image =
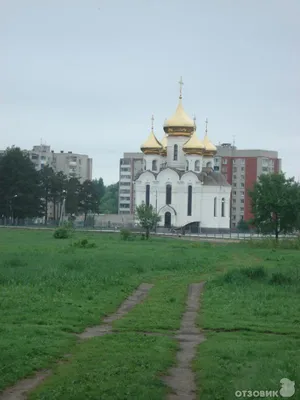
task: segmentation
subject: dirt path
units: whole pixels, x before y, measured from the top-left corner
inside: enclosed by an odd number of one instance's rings
[[[103,319],[104,324],[89,328],[88,328],[82,333],[77,336],[81,339],[86,339],[98,336],[102,336],[112,331],[112,322],[123,317],[125,315],[134,307],[145,299],[149,291],[154,285],[144,283],[140,285],[136,291],[122,303],[117,312],[110,316]],[[50,370],[44,370],[38,372],[32,377],[27,378],[20,381],[10,388],[4,390],[4,392],[0,393],[0,400],[27,400],[27,394],[34,389],[44,380],[51,375],[52,371]],[[69,357],[71,355],[66,355],[65,358]],[[61,363],[62,361],[57,362]]]
[[[197,284],[190,284],[189,289],[186,310],[183,316],[180,330],[176,336],[179,342],[180,348],[179,352],[177,354],[177,366],[173,368],[169,371],[169,376],[163,379],[166,384],[171,388],[173,393],[168,395],[167,400],[196,400],[196,387],[194,374],[192,370],[192,361],[196,354],[197,345],[198,345],[205,340],[204,336],[196,326],[196,321],[197,315],[200,305],[200,295],[204,285],[204,283],[199,283]]]

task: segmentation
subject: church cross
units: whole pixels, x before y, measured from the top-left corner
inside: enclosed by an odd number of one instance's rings
[[[208,119],[206,117],[205,124],[206,124],[205,133],[207,135]]]
[[[181,76],[179,83],[180,87],[180,97],[178,98],[182,99],[182,87],[184,84]]]
[[[152,115],[151,120],[151,128],[153,132],[154,129],[154,115]]]

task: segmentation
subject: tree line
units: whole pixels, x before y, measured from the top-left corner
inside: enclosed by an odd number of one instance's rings
[[[75,216],[79,214],[84,215],[84,221],[86,222],[88,214],[111,213],[117,213],[118,203],[118,184],[105,186],[102,178],[91,180],[87,180],[81,183],[77,176],[67,176],[61,172],[55,172],[50,166],[46,165],[41,170],[37,171],[34,165],[26,152],[17,147],[13,147],[6,150],[0,159],[0,218],[11,221],[21,221],[30,218],[43,217],[46,225],[50,219],[56,222],[59,220],[61,211],[62,203],[65,202],[65,211],[68,216]]]

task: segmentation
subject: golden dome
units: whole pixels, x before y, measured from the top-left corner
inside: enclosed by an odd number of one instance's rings
[[[214,155],[217,151],[217,149],[209,139],[207,133],[207,127],[208,121],[206,118],[206,125],[205,136],[203,142],[203,143],[205,147],[205,151],[204,155]]]
[[[170,135],[171,136],[190,136],[191,134],[194,130],[194,122],[186,113],[182,105],[182,101],[180,98],[178,106],[174,115],[166,121],[164,127],[164,131]]]
[[[160,142],[159,142],[154,134],[153,130],[152,130],[147,140],[142,144],[141,149],[144,154],[159,154],[163,147],[162,146]]]
[[[162,142],[160,142],[162,146],[161,155],[166,156],[167,154],[167,134],[165,134],[165,135],[161,141]]]
[[[187,154],[198,154],[202,155],[205,150],[205,147],[202,141],[199,139],[198,138],[196,134],[196,131],[194,131],[194,132],[189,140],[185,143],[183,147],[183,151]]]
[[[180,90],[179,103],[176,110],[175,114],[165,122],[164,127],[164,131],[171,136],[191,136],[191,134],[194,130],[195,126],[194,122],[187,114],[184,110],[182,103],[182,86],[183,84],[182,77],[179,83],[180,85]]]

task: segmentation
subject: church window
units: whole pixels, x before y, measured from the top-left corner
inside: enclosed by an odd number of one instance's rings
[[[166,187],[166,204],[168,205],[172,203],[172,187],[169,183]]]
[[[200,171],[200,162],[201,161],[197,160],[195,162],[195,171],[198,172]]]
[[[174,148],[173,160],[176,161],[178,160],[178,145],[176,144],[175,143]]]
[[[222,198],[221,207],[221,216],[224,217],[225,217],[225,200],[226,199]]]
[[[190,170],[189,169],[189,163],[187,159],[186,161],[186,171]]]
[[[153,160],[152,163],[152,169],[153,171],[157,171],[157,160]]]
[[[146,186],[146,197],[145,201],[147,206],[151,205],[150,204],[150,186],[148,183]]]
[[[206,167],[208,168],[212,168],[212,162],[207,162]]]
[[[192,187],[190,184],[188,187],[188,204],[187,215],[190,216],[192,215]]]
[[[218,216],[217,215],[217,197],[215,197],[214,200],[214,217]]]

